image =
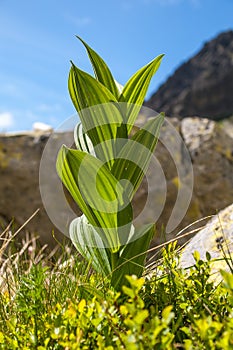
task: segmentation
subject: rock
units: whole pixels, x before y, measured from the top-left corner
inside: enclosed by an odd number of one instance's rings
[[[50,222],[42,203],[39,186],[39,169],[42,153],[49,136],[48,134],[43,134],[39,136],[37,132],[29,132],[27,133],[11,134],[10,136],[4,135],[0,136],[0,174],[1,178],[0,185],[0,218],[4,219],[2,227],[13,219],[14,223],[13,226],[14,230],[24,224],[35,211],[39,209],[38,214],[27,224],[26,229],[40,236],[40,240],[42,244],[47,244],[52,248],[56,243],[52,235],[53,228],[58,239],[62,241],[64,236],[55,229],[54,224]],[[56,175],[48,170],[48,178]]]
[[[173,142],[174,134],[170,133],[170,128],[165,124],[162,130],[161,139],[155,152],[156,167],[148,170],[147,181],[144,181],[134,199],[135,216],[139,215],[138,225],[147,222],[156,221],[158,232],[153,244],[158,244],[163,240],[172,238],[183,227],[204,216],[214,214],[233,202],[233,140],[225,131],[222,125],[206,119],[192,118],[187,118],[181,121],[170,117],[169,122],[181,137],[179,141]],[[0,135],[0,193],[0,218],[4,227],[14,217],[16,227],[21,225],[39,208],[39,213],[27,224],[26,229],[39,235],[42,243],[48,243],[51,247],[56,243],[52,236],[52,230],[60,241],[65,237],[59,231],[67,230],[69,222],[76,216],[81,214],[69,196],[63,189],[56,173],[55,166],[57,151],[63,143],[69,146],[73,143],[72,133],[56,133],[39,135],[35,131],[23,134]],[[185,167],[185,144],[191,155],[192,164],[194,171],[194,180],[193,195],[189,180],[190,169]],[[152,180],[151,195],[151,204],[148,210],[142,212],[147,199],[147,184]],[[173,221],[170,221],[170,227],[174,226],[172,230],[167,229],[177,198],[179,188],[185,190],[178,201],[177,210],[173,215]],[[175,221],[180,214],[179,209],[188,211],[180,224]],[[40,166],[41,157],[46,145],[46,158],[43,154],[43,166]],[[46,197],[46,207],[42,203],[41,194]],[[63,203],[66,197],[73,210],[71,210],[66,200],[66,208]],[[182,169],[181,173],[177,175],[177,167]],[[192,195],[190,206],[188,204],[190,195]],[[171,149],[172,157],[166,147]],[[40,175],[40,190],[39,187],[39,173]],[[164,224],[164,231],[161,229]]]
[[[181,123],[181,132],[185,143],[188,148],[191,155],[194,173],[194,187],[193,191],[198,202],[198,205],[201,216],[213,214],[218,210],[224,208],[232,202],[233,194],[233,139],[223,130],[219,124],[207,119],[193,118],[185,118]]]
[[[214,216],[206,225],[206,226],[197,233],[185,247],[181,254],[180,266],[184,268],[190,267],[194,265],[195,261],[193,257],[193,252],[198,251],[202,260],[206,260],[206,252],[210,253],[212,259],[217,261],[212,262],[212,268],[213,278],[217,281],[219,281],[219,274],[215,274],[221,269],[228,271],[231,271],[224,257],[228,259],[233,252],[233,203],[227,207]],[[229,262],[233,269],[232,261],[229,260]]]
[[[185,216],[179,225],[174,228],[171,232],[166,229],[170,217],[176,203],[179,186],[185,186],[185,176],[181,184],[175,168],[180,167],[184,170],[186,156],[183,149],[183,145],[180,145],[177,150],[176,166],[174,163],[175,155],[171,159],[171,156],[164,146],[159,143],[155,152],[157,157],[160,162],[165,173],[167,189],[166,199],[163,212],[157,221],[157,226],[159,234],[154,238],[154,245],[161,243],[163,239],[166,240],[172,239],[181,229],[199,219],[214,214],[219,210],[224,208],[233,202],[233,140],[218,123],[204,118],[194,118],[186,118],[180,121],[174,118],[169,119],[179,132],[190,154],[192,163],[194,178],[193,184],[192,197]],[[144,186],[138,192],[135,200],[137,204],[134,206],[138,209],[145,200],[147,193]],[[160,199],[159,191],[155,195],[153,208],[157,207],[157,198]],[[179,206],[185,206],[186,203],[182,203],[182,199],[186,202],[187,198],[180,197]],[[156,183],[156,188],[161,187],[159,178]],[[179,240],[180,244],[184,243],[188,238]],[[171,139],[171,135],[168,134],[166,138]],[[192,229],[199,226],[192,225]],[[172,146],[174,149],[177,145]],[[165,135],[163,130],[162,135]],[[192,185],[189,182],[188,186]]]
[[[159,112],[164,111],[168,116],[175,117],[180,117],[195,116],[206,117],[210,119],[218,120],[233,115],[233,100],[232,96],[233,86],[233,31],[229,31],[221,34],[214,39],[205,44],[201,51],[178,68],[175,72],[151,97],[146,103],[147,106]]]

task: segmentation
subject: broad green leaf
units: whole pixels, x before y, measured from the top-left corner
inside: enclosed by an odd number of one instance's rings
[[[115,162],[111,171],[114,176],[119,180],[125,179],[128,180],[125,184],[124,188],[127,195],[131,201],[133,196],[137,190],[148,168],[152,155],[157,143],[161,126],[164,120],[164,115],[160,113],[157,117],[150,120],[140,129],[136,132],[130,140],[124,146]]]
[[[111,269],[107,253],[103,242],[97,232],[92,225],[89,224],[87,218],[83,215],[75,219],[71,222],[69,230],[71,240],[74,245],[80,254],[88,261],[90,261],[94,269],[98,272],[106,276],[110,274]]]
[[[128,283],[124,276],[134,274],[138,277],[142,277],[141,276],[143,272],[146,255],[150,244],[155,232],[155,228],[154,224],[150,224],[145,226],[138,230],[134,230],[136,231],[129,241],[120,251],[120,256],[118,260],[118,264],[114,270],[113,269],[111,282],[115,289],[120,289],[122,285]]]
[[[102,84],[97,80],[87,73],[83,71],[77,67],[71,62],[72,65],[70,71],[68,79],[68,85],[70,96],[77,111],[78,112],[90,107],[96,105],[112,102],[117,102],[117,100],[113,94]],[[95,122],[92,126],[95,126]]]
[[[72,65],[69,76],[69,81],[68,83],[70,95],[75,107],[78,111],[83,128],[83,130],[90,138],[94,147],[98,145],[95,149],[96,156],[103,161],[108,163],[109,169],[113,163],[113,160],[116,155],[115,143],[117,137],[125,137],[124,133],[119,135],[119,131],[124,132],[124,127],[122,130],[123,119],[118,107],[116,99],[112,93],[103,85],[87,73],[79,69],[74,65]]]
[[[139,112],[144,101],[151,79],[158,69],[161,63],[161,61],[164,55],[160,55],[156,57],[156,58],[136,72],[128,81],[124,87],[118,102],[128,102],[128,107],[125,118],[127,119],[124,121],[128,123],[128,132],[130,132],[133,126]]]
[[[119,89],[118,89],[114,79],[107,65],[101,57],[85,42],[78,36],[76,37],[82,42],[86,49],[89,57],[92,64],[96,79],[101,83],[117,98],[118,98],[119,94]]]
[[[91,223],[98,226],[98,221],[93,211],[86,202],[82,196],[80,191],[78,185],[76,177],[78,176],[73,174],[76,170],[78,174],[79,163],[75,164],[73,160],[71,160],[73,166],[70,166],[70,158],[69,154],[70,154],[69,150],[64,144],[59,151],[56,162],[56,166],[57,172],[61,180],[72,196],[75,201],[79,206],[82,211],[88,218]],[[83,156],[84,158],[84,153]]]
[[[62,181],[69,191],[87,218],[89,222],[93,225],[107,245],[114,251],[118,251],[120,243],[118,235],[119,217],[119,212],[126,210],[130,212],[128,216],[131,220],[131,206],[128,202],[125,210],[125,196],[123,188],[102,161],[85,152],[77,150],[70,149],[63,146],[59,152],[57,160],[57,171]]]

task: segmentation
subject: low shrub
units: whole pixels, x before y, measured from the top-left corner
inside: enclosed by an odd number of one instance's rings
[[[211,274],[210,265],[212,260],[208,254],[206,261],[200,260],[199,254],[195,253],[196,264],[191,268],[187,270],[179,268],[179,255],[174,244],[170,244],[162,251],[163,257],[162,261],[153,272],[147,273],[141,278],[134,276],[127,276],[128,286],[123,286],[121,291],[116,291],[110,284],[108,279],[104,279],[87,264],[76,257],[71,261],[68,254],[64,251],[64,257],[56,264],[42,259],[38,262],[32,262],[29,269],[24,269],[29,258],[23,254],[18,260],[18,270],[14,269],[12,274],[17,274],[7,285],[6,276],[2,282],[0,298],[1,319],[0,324],[0,349],[37,349],[41,350],[70,349],[170,349],[233,349],[233,274],[222,272],[223,282],[216,286],[210,278]],[[6,262],[10,266],[13,258],[8,255]]]

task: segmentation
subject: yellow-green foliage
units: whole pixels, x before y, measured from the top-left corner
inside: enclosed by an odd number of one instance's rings
[[[222,272],[224,282],[216,287],[210,278],[211,272],[211,256],[207,254],[206,261],[202,261],[198,252],[194,255],[196,263],[192,268],[186,271],[179,267],[179,257],[173,244],[163,250],[163,260],[151,277],[137,278],[133,276],[127,276],[128,285],[122,287],[122,292],[117,292],[110,286],[109,281],[105,282],[97,274],[90,271],[88,266],[83,262],[78,261],[73,265],[66,265],[65,271],[63,265],[50,267],[43,266],[43,262],[32,264],[27,274],[23,268],[28,262],[20,260],[15,273],[17,272],[16,283],[8,286],[8,292],[5,288],[0,297],[0,309],[1,313],[0,328],[0,349],[17,349],[60,350],[97,349],[104,350],[127,349],[131,350],[174,349],[198,350],[203,349],[233,349],[233,274]]]

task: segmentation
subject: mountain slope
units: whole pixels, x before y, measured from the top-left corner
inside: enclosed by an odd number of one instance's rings
[[[169,116],[177,116],[181,117],[192,116],[199,116],[217,120],[233,115],[233,31],[229,31],[220,34],[214,39],[205,44],[199,53],[180,66],[175,72],[151,97],[146,103],[146,106],[150,107],[159,112],[163,111]]]

